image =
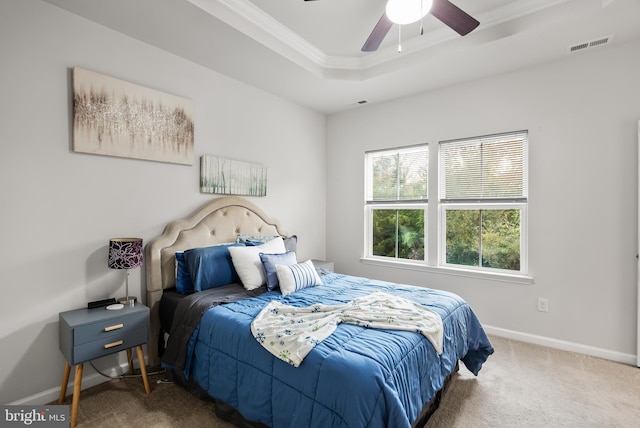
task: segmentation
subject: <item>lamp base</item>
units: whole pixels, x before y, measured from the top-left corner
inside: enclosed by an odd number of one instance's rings
[[[129,296],[127,297],[123,297],[118,299],[118,303],[120,303],[126,306],[134,306],[137,300],[137,298],[133,296]]]

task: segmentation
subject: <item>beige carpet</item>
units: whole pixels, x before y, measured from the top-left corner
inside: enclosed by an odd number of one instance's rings
[[[447,391],[439,408],[427,424],[427,428],[446,427],[532,427],[564,427],[597,428],[640,427],[640,368],[574,353],[533,345],[492,336],[491,340],[496,351],[485,364],[476,378],[461,365],[460,372]]]
[[[492,336],[491,340],[496,350],[476,378],[463,365],[444,396],[440,406],[427,425],[428,428],[479,427],[595,427],[640,427],[640,369],[634,367],[573,353],[561,351]],[[152,376],[152,394],[146,396],[140,378],[109,381],[81,393],[78,427],[198,427],[227,428],[231,425],[214,417],[212,403],[199,400],[174,384],[156,383],[160,376]]]

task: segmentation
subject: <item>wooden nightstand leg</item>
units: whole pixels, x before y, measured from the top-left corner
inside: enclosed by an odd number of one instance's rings
[[[127,359],[129,366],[129,375],[134,375],[133,358],[131,349],[127,349],[126,351]]]
[[[83,368],[83,364],[81,363],[76,366],[75,372],[74,383],[74,389],[72,402],[70,427],[73,428],[77,425],[79,400],[81,388]]]
[[[60,394],[58,403],[60,404],[64,403],[65,399],[67,386],[69,379],[71,367],[68,362],[65,362],[65,367],[64,369],[62,381]]]
[[[137,346],[136,349],[139,362],[140,366],[140,369],[144,384],[145,390],[147,394],[151,393],[151,390],[149,382],[147,375],[142,346]]]

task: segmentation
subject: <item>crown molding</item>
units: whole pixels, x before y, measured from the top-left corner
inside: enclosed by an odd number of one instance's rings
[[[186,0],[195,6],[227,24],[301,67],[321,77],[331,79],[361,80],[373,68],[385,65],[400,58],[396,48],[392,46],[365,55],[351,56],[333,56],[329,55],[294,32],[248,0]],[[510,2],[504,6],[484,13],[476,17],[481,23],[480,32],[515,19],[519,19],[572,0],[529,0],[525,2]],[[403,57],[449,41],[459,39],[458,35],[444,27],[427,33],[422,36],[403,41]]]

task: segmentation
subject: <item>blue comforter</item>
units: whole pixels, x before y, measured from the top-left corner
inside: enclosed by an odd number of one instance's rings
[[[212,308],[205,312],[190,341],[186,366],[190,371],[189,375],[212,397],[225,402],[235,408],[248,420],[262,423],[272,427],[408,427],[419,416],[423,405],[431,400],[460,359],[474,375],[494,350],[470,306],[457,295],[443,291],[328,273],[323,278],[324,285],[301,290],[285,297],[278,292],[268,292],[257,297]],[[360,296],[367,295],[375,291],[381,291],[413,300],[437,312],[442,318],[444,329],[444,352],[439,356],[427,338],[413,332],[366,329],[360,326],[341,324],[332,335],[317,345],[297,368],[271,355],[252,337],[250,326],[253,319],[270,300],[278,300],[285,304],[303,307],[319,302],[330,305],[344,304]]]

